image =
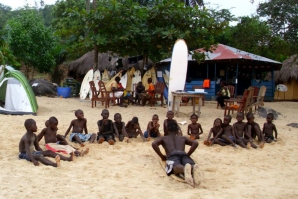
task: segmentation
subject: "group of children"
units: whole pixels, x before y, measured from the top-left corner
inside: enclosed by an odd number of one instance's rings
[[[58,127],[58,121],[56,117],[51,117],[45,122],[46,127],[37,135],[34,133],[37,132],[36,122],[32,119],[27,119],[24,124],[27,131],[20,141],[19,146],[19,158],[28,160],[37,166],[39,161],[46,165],[50,165],[56,167],[60,165],[60,160],[73,161],[75,156],[83,156],[89,153],[89,148],[80,151],[76,148],[69,145],[65,138],[70,132],[69,140],[78,143],[84,148],[86,142],[94,143],[96,142],[100,144],[106,141],[111,145],[115,144],[117,137],[119,141],[130,142],[132,138],[136,138],[140,135],[143,141],[149,141],[153,138],[161,137],[159,129],[159,117],[156,113],[152,116],[152,120],[148,122],[147,128],[145,132],[142,131],[137,117],[133,117],[125,126],[120,113],[114,114],[114,122],[109,119],[109,110],[103,109],[101,114],[102,119],[97,122],[98,128],[98,133],[88,133],[87,126],[87,120],[84,116],[83,110],[75,110],[76,119],[72,120],[64,136],[57,134]],[[222,146],[231,145],[236,147],[236,144],[244,148],[252,147],[257,148],[253,141],[257,136],[260,143],[259,147],[263,148],[265,142],[270,143],[277,140],[277,131],[275,126],[272,122],[273,118],[273,114],[269,113],[267,116],[267,121],[264,125],[262,131],[257,123],[255,123],[253,114],[250,112],[246,114],[247,123],[243,122],[244,118],[244,113],[238,113],[236,118],[237,122],[230,126],[231,118],[230,114],[224,117],[224,123],[219,117],[215,120],[213,126],[210,130],[207,140],[204,141],[204,144],[210,146],[214,144],[218,144]],[[194,114],[190,118],[191,122],[188,126],[187,133],[191,140],[200,139],[200,136],[203,132],[202,126],[198,122],[198,116]],[[164,136],[169,135],[168,123],[173,122],[177,124],[176,136],[183,136],[182,130],[174,119],[174,111],[168,111],[163,124],[163,128]],[[38,143],[44,136],[45,142],[45,146],[47,150],[43,151]],[[52,162],[44,157],[54,157],[56,162]],[[65,154],[70,154],[69,158],[59,154],[56,152],[61,152]],[[275,131],[275,136],[272,135]]]
[[[219,118],[215,119],[213,126],[210,130],[207,140],[203,141],[205,145],[210,146],[214,144],[218,144],[222,146],[230,145],[236,148],[236,143],[243,148],[248,148],[252,147],[256,149],[257,145],[254,144],[254,140],[258,137],[259,147],[262,148],[264,147],[264,143],[270,143],[273,141],[277,141],[277,131],[276,126],[272,123],[273,119],[273,113],[268,113],[266,118],[266,122],[263,126],[263,131],[260,127],[254,120],[254,116],[250,111],[246,115],[247,123],[243,122],[244,118],[244,113],[237,113],[236,117],[237,121],[233,125],[230,125],[232,117],[229,115],[224,116],[224,122]],[[275,137],[273,134],[274,131]],[[213,135],[213,138],[210,137]]]

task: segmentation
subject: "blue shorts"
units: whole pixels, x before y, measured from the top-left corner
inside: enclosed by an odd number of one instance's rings
[[[92,134],[88,134],[78,133],[71,133],[69,139],[70,137],[70,141],[76,141],[73,139],[76,134],[82,142],[88,141],[91,137]]]
[[[144,138],[148,138],[149,136],[149,134],[147,130],[144,132]],[[151,132],[151,137],[153,138],[157,138],[158,136],[156,132],[156,134],[152,134]]]
[[[26,159],[26,160],[31,162],[30,156],[29,158],[26,153],[27,152],[23,152],[19,153],[19,157],[18,155],[19,159],[25,159]],[[42,155],[42,152],[40,151],[35,151],[30,154],[34,155]]]
[[[234,136],[229,136],[229,139],[234,142],[235,140]],[[220,137],[220,141],[227,143],[228,143],[225,139],[221,138]]]

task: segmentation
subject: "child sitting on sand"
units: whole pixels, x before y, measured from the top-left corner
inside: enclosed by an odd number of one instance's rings
[[[75,116],[78,118],[71,121],[70,125],[65,134],[65,138],[67,136],[71,129],[72,127],[72,132],[69,137],[70,141],[74,141],[78,142],[82,147],[86,146],[82,143],[88,141],[93,144],[96,138],[96,134],[95,133],[91,134],[88,134],[87,125],[87,121],[85,117],[84,119],[84,114],[82,110],[79,109],[75,111]],[[83,131],[85,131],[85,134],[83,134]]]
[[[183,135],[181,129],[176,120],[172,119],[174,118],[174,112],[172,111],[168,111],[166,117],[168,118],[164,120],[163,128],[164,132],[164,136],[167,136],[169,134],[168,125],[169,122],[172,121],[176,122],[178,127],[177,135],[181,136]]]
[[[101,115],[102,116],[102,120],[100,120],[97,122],[98,128],[99,130],[97,139],[99,144],[104,143],[102,142],[107,141],[110,145],[114,145],[115,141],[114,142],[113,127],[113,121],[108,119],[109,115],[109,111],[107,109],[103,109]]]
[[[156,138],[161,136],[159,130],[160,124],[159,126],[158,120],[159,122],[159,118],[157,114],[154,114],[152,117],[152,121],[149,122],[147,126],[147,129],[144,133],[144,137],[147,138],[147,141],[150,141],[151,136],[152,138]]]
[[[198,116],[196,114],[192,114],[190,118],[190,119],[192,123],[188,125],[188,130],[187,132],[189,136],[190,134],[190,138],[191,140],[200,139],[200,136],[203,132],[202,128],[200,123],[197,123],[198,119]]]
[[[40,165],[38,161],[46,165],[49,165],[55,167],[59,167],[60,165],[60,159],[62,160],[69,161],[73,161],[74,159],[74,154],[73,152],[71,153],[69,158],[66,157],[53,152],[49,150],[43,151],[39,146],[36,134],[33,132],[37,132],[37,128],[36,123],[33,119],[27,119],[24,124],[25,127],[27,132],[24,134],[19,143],[19,158],[21,159],[25,159],[32,162],[36,166]],[[46,157],[46,156],[54,158],[56,162],[53,162],[44,157]]]
[[[264,147],[264,140],[263,133],[261,131],[259,124],[258,125],[255,121],[254,123],[254,118],[253,113],[249,112],[246,115],[247,121],[246,126],[247,124],[247,135],[246,133],[245,138],[250,140],[252,142],[256,137],[257,135],[258,139],[259,143],[260,143],[259,147],[262,148]]]
[[[89,148],[88,148],[84,151],[80,152],[76,149],[69,145],[67,142],[61,135],[57,134],[57,129],[58,131],[57,124],[58,126],[58,121],[56,117],[50,117],[49,120],[46,121],[46,124],[47,128],[44,128],[37,137],[38,137],[38,143],[44,136],[45,142],[45,147],[49,150],[53,151],[54,152],[61,152],[67,154],[69,154],[73,152],[77,156],[81,156],[85,155],[89,152]]]
[[[226,145],[229,144],[236,148],[235,139],[235,135],[233,127],[230,125],[231,119],[232,119],[230,115],[226,115],[225,117],[224,115],[224,121],[222,125],[222,133],[218,133],[214,139],[215,141],[215,143],[219,144],[219,142],[226,143]],[[217,140],[218,136],[220,139]]]
[[[214,120],[213,126],[210,130],[207,140],[204,141],[204,144],[208,146],[212,146],[214,143],[218,144],[222,146],[224,146],[228,145],[223,142],[219,140],[218,137],[215,143],[215,138],[216,138],[218,134],[222,134],[223,131],[222,126],[222,120],[219,118],[218,118]],[[213,138],[211,138],[211,136],[213,133]]]
[[[125,124],[126,123],[122,122],[122,118],[120,113],[116,113],[114,116],[114,120],[115,122],[113,123],[114,131],[115,136],[118,137],[120,142],[122,142],[126,137],[126,140],[128,136],[125,130]]]
[[[276,141],[277,137],[277,130],[275,124],[272,123],[273,119],[273,117],[274,117],[272,113],[268,113],[266,118],[267,122],[265,124],[264,122],[263,129],[263,134],[264,138],[267,143],[271,143],[272,141]],[[275,138],[274,140],[273,131],[275,132]]]
[[[244,136],[246,133],[246,124],[247,123],[243,122],[244,116],[244,114],[240,112],[236,115],[237,122],[233,124],[234,131],[236,136],[236,143],[239,145],[243,148],[250,148],[251,145],[253,148],[257,148],[257,146],[252,142],[247,139],[244,138]]]
[[[131,120],[127,123],[125,128],[128,136],[128,138],[137,138],[138,135],[140,135],[144,142],[145,140],[145,139],[139,124],[138,119],[137,117],[133,117],[132,120]]]

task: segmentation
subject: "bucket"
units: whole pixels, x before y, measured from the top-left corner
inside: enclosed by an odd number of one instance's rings
[[[69,87],[57,87],[57,93],[58,97],[69,98],[71,94],[71,88]]]

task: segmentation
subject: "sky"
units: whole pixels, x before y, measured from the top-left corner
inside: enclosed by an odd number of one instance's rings
[[[255,0],[253,4],[250,1],[252,0],[206,0],[204,1],[207,7],[211,6],[211,7],[215,8],[224,9],[230,9],[230,12],[237,17],[242,16],[249,16],[252,14],[256,14],[256,10],[259,2],[264,2],[260,0]],[[22,7],[28,3],[32,6],[33,6],[35,1],[33,0],[0,0],[1,5],[2,4],[7,5],[15,9],[19,7]],[[55,4],[56,0],[44,0],[45,4]],[[37,0],[38,3],[41,0]]]

